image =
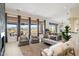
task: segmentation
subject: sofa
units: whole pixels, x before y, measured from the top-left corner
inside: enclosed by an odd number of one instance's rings
[[[45,34],[41,41],[44,43],[52,45],[57,43],[62,40],[61,36],[59,35],[51,35]]]
[[[72,42],[69,41],[64,43],[62,42],[60,42],[56,44],[51,46],[48,48],[44,49],[41,53],[42,56],[73,56],[71,55],[75,56],[75,52],[73,47],[70,43]]]
[[[57,43],[57,41],[49,39],[50,38],[44,38],[43,37],[42,42],[46,44],[53,45]]]

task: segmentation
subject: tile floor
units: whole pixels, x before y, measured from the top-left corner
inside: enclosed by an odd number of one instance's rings
[[[5,53],[4,55],[7,56],[23,56],[21,51],[20,48],[19,46],[18,48],[18,42],[16,41],[12,41],[12,40],[7,43],[6,44],[5,50],[6,48]],[[78,57],[79,55],[79,37],[76,35],[71,36],[75,38],[73,38],[73,43],[75,48],[75,52]],[[12,38],[11,37],[11,39],[12,39]]]
[[[10,43],[11,42],[7,43],[5,49],[6,49],[5,52],[4,56],[22,56],[22,54],[20,48],[18,46],[18,42],[12,42]]]

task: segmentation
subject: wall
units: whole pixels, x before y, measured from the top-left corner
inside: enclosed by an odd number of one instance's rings
[[[58,24],[57,31],[59,33],[60,33],[60,29],[62,29],[63,30],[66,25],[70,25],[69,24],[68,16],[64,15],[65,16],[61,15],[63,16],[59,17],[52,19],[54,18],[48,19],[46,19],[46,28],[49,28],[50,27],[49,22]],[[63,23],[63,24],[62,25],[62,23]]]
[[[5,4],[1,3],[0,4],[0,55],[4,54],[3,53],[3,50],[1,50],[2,42],[1,37],[1,33],[4,32],[5,32]]]
[[[78,32],[79,30],[79,7],[74,7],[76,8],[72,8],[70,11],[70,18],[69,19],[71,27],[72,32]]]
[[[76,27],[78,30],[78,31],[76,31],[76,34],[73,33],[72,36],[74,44],[76,55],[78,55],[79,57],[79,52],[78,51],[79,49],[79,7],[74,7],[76,8],[72,8],[70,11],[70,18],[69,19],[71,27],[72,32],[74,32],[75,32]]]

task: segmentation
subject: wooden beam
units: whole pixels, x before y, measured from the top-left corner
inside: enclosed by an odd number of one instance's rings
[[[7,35],[7,13],[5,13],[5,42],[7,43],[8,42]]]
[[[18,16],[17,20],[18,18],[17,30],[17,40],[18,42],[18,38],[20,35],[20,24],[21,16],[19,14]]]
[[[29,38],[30,40],[31,32],[31,17],[29,17]]]
[[[9,16],[7,17],[7,21],[8,23],[17,23],[18,20],[17,20],[17,17],[11,17],[11,16]],[[26,22],[28,24],[28,19],[25,19],[21,17],[21,21],[19,22],[23,23]],[[37,20],[33,20],[31,19],[31,24],[36,24]],[[39,21],[39,23],[43,23],[43,21]],[[27,22],[26,21],[27,21]]]
[[[39,38],[39,19],[37,19],[37,35]]]

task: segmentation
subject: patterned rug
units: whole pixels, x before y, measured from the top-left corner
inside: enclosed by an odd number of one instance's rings
[[[26,56],[41,56],[41,51],[44,49],[49,47],[51,45],[49,45],[42,43],[35,43],[37,44],[32,44],[24,46],[21,46],[20,48],[22,52],[23,55]]]

